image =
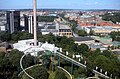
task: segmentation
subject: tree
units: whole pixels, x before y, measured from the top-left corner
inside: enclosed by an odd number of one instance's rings
[[[19,34],[16,32],[14,32],[11,36],[11,40],[17,42],[20,38]]]
[[[57,69],[55,74],[55,78],[53,79],[67,79],[67,77],[66,77],[64,72],[60,70]]]
[[[0,40],[5,41],[10,41],[11,39],[11,35],[9,33],[5,32],[0,32]]]
[[[11,79],[12,76],[14,71],[14,68],[12,64],[9,60],[9,58],[5,56],[5,53],[0,52],[0,78],[3,79]]]
[[[92,30],[90,30],[89,35],[94,35],[96,33]]]
[[[112,53],[111,51],[105,50],[103,51],[103,55],[109,58],[111,57]]]
[[[37,62],[34,60],[38,60],[37,59],[33,59],[35,58],[29,54],[24,57],[22,63],[23,61],[23,67],[25,68],[33,65]]]
[[[114,31],[109,34],[112,39],[112,41],[120,41],[120,32],[119,31],[117,32]]]
[[[113,23],[120,22],[120,12],[116,12],[114,13],[110,14],[112,13],[107,13],[102,16],[102,19],[106,21],[112,21]]]
[[[22,32],[18,33],[20,37],[19,41],[20,40],[31,39],[33,39],[33,34],[31,34],[27,32]]]
[[[41,32],[37,32],[37,37],[39,42],[45,42],[45,39]]]
[[[55,43],[55,37],[52,33],[48,33],[50,34],[44,35],[45,42],[46,41],[49,43]]]
[[[110,71],[111,71],[112,67],[112,65],[110,59],[102,55],[99,55],[99,57],[98,55],[94,61],[94,64],[99,67],[103,69],[103,70]]]
[[[76,78],[80,77],[81,78],[85,78],[86,76],[86,70],[83,68],[79,67],[78,69],[74,71],[74,77]]]
[[[91,77],[95,75],[90,67],[87,66],[86,71],[86,75],[87,77]]]
[[[85,44],[78,45],[78,49],[77,47],[78,52],[83,53],[88,51],[89,49],[89,48],[86,44]]]
[[[79,36],[87,36],[87,33],[83,30],[79,30],[78,33]]]
[[[28,72],[29,72],[31,76],[35,79],[48,79],[49,75],[47,71],[44,67],[40,66],[36,66],[38,67],[34,67],[27,71]]]
[[[68,20],[72,29],[72,31],[76,32],[77,29],[75,28],[78,26],[76,21],[74,20]]]
[[[17,50],[12,50],[9,55],[9,60],[12,62],[13,66],[18,67],[19,67],[20,58],[22,57],[23,53]]]

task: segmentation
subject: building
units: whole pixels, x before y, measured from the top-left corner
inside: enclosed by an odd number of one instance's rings
[[[56,30],[56,23],[52,22],[39,22],[38,25],[38,31],[40,28],[40,30],[43,36],[44,35],[51,33],[56,36],[59,35],[58,30],[57,28]]]
[[[102,44],[102,46],[106,47],[111,46],[113,45],[112,40],[112,38],[106,37],[101,37],[95,36],[91,36],[91,38],[92,38],[98,42]]]
[[[73,34],[71,29],[68,25],[64,24],[61,24],[60,22],[59,27],[59,36],[65,36],[69,38],[69,37],[73,37]]]
[[[23,15],[20,20],[20,24],[22,28],[22,30],[27,31],[28,31],[28,25],[29,27],[28,20],[28,16],[24,14]]]
[[[43,51],[48,50],[52,52],[56,52],[59,48],[57,46],[56,48],[54,44],[50,44],[46,42],[47,43],[44,43],[38,42],[38,45],[36,46],[34,46],[34,39],[29,39],[27,40],[22,40],[18,41],[18,43],[13,44],[13,49],[16,49],[25,53],[25,54],[28,53],[29,53],[33,56],[37,56],[39,51]]]
[[[108,49],[108,47],[106,47],[101,43],[92,43],[94,44],[90,44],[88,45],[91,50],[93,51],[97,49],[100,49],[101,51],[101,52]]]
[[[29,15],[28,18],[28,29],[29,33],[33,34],[33,15]]]
[[[0,23],[0,31],[6,31],[6,24],[2,23]]]
[[[116,28],[111,26],[92,26],[88,27],[84,27],[83,30],[84,30],[88,33],[90,33],[90,30],[93,30],[95,32],[93,33],[100,34],[108,34],[112,32],[113,31],[120,31],[120,28]]]
[[[58,30],[54,29],[41,29],[42,36],[43,35],[45,35],[51,33],[56,36],[58,35]]]
[[[28,25],[29,27],[28,20],[28,16],[27,15],[23,15],[24,19],[24,27],[25,31],[28,31]]]
[[[84,44],[88,44],[86,45],[91,44],[95,43],[94,39],[93,39],[89,37],[84,37],[78,36],[80,37],[74,37],[75,43],[79,45]]]
[[[0,12],[0,31],[6,31],[6,12]]]
[[[90,37],[74,37],[75,43],[79,45],[84,44],[88,45],[88,46],[91,50],[95,50],[99,48],[101,51],[107,50],[107,48],[103,43],[99,42],[95,42],[95,39],[94,39]]]
[[[7,18],[7,31],[12,34],[13,32],[17,31],[21,31],[20,22],[20,11],[10,10],[12,11],[7,11],[6,15],[7,14],[6,16]]]

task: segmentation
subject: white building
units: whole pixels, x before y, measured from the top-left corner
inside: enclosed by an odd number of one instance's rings
[[[22,40],[18,41],[18,43],[13,44],[14,49],[18,49],[20,51],[25,53],[23,54],[29,53],[34,56],[37,56],[37,52],[42,51],[48,50],[55,53],[55,51],[56,51],[60,48],[54,46],[56,45],[53,44],[48,44],[47,42],[45,43],[38,42],[38,46],[34,46],[34,39],[29,39],[27,40]]]
[[[0,25],[0,31],[6,31],[6,26],[4,25]]]
[[[43,35],[45,35],[51,33],[56,36],[59,35],[58,30],[54,29],[41,29],[42,36]]]
[[[120,31],[120,28],[118,28],[110,26],[91,26],[87,27],[82,28],[88,33],[90,33],[90,30],[92,30],[96,33],[103,34],[108,34],[112,32],[113,31]]]
[[[29,33],[33,34],[33,15],[29,15],[28,24],[29,24],[28,29],[29,29]]]

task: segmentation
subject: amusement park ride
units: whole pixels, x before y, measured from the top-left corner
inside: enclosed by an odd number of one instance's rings
[[[72,63],[71,66],[71,70],[72,68],[71,73],[72,73],[73,68],[73,64],[81,67],[86,68],[86,67],[85,63],[88,63],[85,61],[85,62],[84,64],[80,63],[80,59],[79,58],[79,62],[74,60],[75,56],[72,58],[68,57],[68,54],[70,53],[66,52],[66,55],[62,54],[62,48],[55,47],[55,46],[54,44],[50,44],[46,42],[47,43],[42,43],[37,41],[37,34],[36,21],[37,23],[36,18],[36,9],[37,5],[36,4],[36,0],[33,0],[33,7],[34,21],[34,39],[22,40],[18,41],[18,43],[13,44],[14,49],[18,49],[20,51],[24,52],[24,55],[21,57],[20,64],[22,71],[23,72],[30,78],[33,79],[35,79],[29,75],[25,70],[31,68],[35,66],[32,66],[25,69],[23,68],[22,64],[22,60],[26,55],[30,54],[34,56],[37,56],[38,54],[38,52],[43,51],[44,51],[44,54],[46,50],[47,50],[53,53],[54,55],[55,53],[57,57],[58,55],[58,65],[60,69],[60,58],[65,59],[63,60],[67,60],[67,61]],[[105,74],[99,72],[93,69],[93,71],[94,73],[107,79],[109,79],[111,78],[107,76],[107,73]],[[61,68],[62,69],[70,75],[71,79],[72,79],[72,77],[69,72],[68,73],[65,69]],[[53,61],[54,63],[54,60]]]

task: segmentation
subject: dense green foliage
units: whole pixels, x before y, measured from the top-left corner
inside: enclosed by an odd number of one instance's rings
[[[56,16],[38,16],[37,18],[39,23],[40,22],[53,22],[54,20],[55,19],[59,17]]]
[[[5,32],[0,32],[0,40],[5,41],[10,41],[11,37],[9,33]]]
[[[87,66],[89,67],[86,73],[89,73],[87,74],[80,74],[85,76],[83,77],[87,76],[90,76],[90,74],[93,75],[89,69],[95,69],[95,66],[99,66],[98,67],[103,69],[104,70],[103,74],[104,73],[106,72],[104,71],[109,71],[107,72],[113,74],[113,76],[117,76],[118,78],[120,76],[119,74],[120,72],[117,70],[120,70],[119,63],[120,65],[120,62],[117,57],[118,56],[115,56],[112,52],[108,51],[104,51],[101,53],[99,49],[97,49],[94,51],[90,51],[90,50],[87,45],[83,44],[79,45],[75,44],[73,38],[62,37],[58,36],[55,37],[54,35],[50,34],[43,36],[43,38],[40,38],[49,41],[49,43],[54,43],[57,45],[55,46],[62,47],[64,52],[67,51],[69,51],[69,56],[73,57],[72,56],[72,54],[83,54],[84,60],[88,61],[87,62]],[[72,68],[68,67],[70,66],[70,64],[66,62],[61,60],[61,66],[66,68],[66,66],[68,71]],[[73,71],[76,72],[80,72],[77,70]],[[77,58],[76,60],[78,60]]]
[[[70,24],[72,31],[77,32],[77,28],[76,30],[77,25],[77,21],[73,20],[68,20]]]
[[[86,74],[86,69],[80,67],[75,70],[74,71],[74,77],[76,78],[80,77],[81,78],[85,78],[86,76],[85,72]]]
[[[47,71],[44,67],[38,66],[36,67],[34,67],[27,71],[28,72],[29,72],[31,76],[35,79],[48,79],[49,75]]]
[[[119,63],[120,65],[120,62],[117,57],[118,56],[115,56],[112,52],[107,50],[102,52],[103,53],[99,52],[98,48],[97,50],[93,52],[89,52],[88,56],[87,54],[86,56],[88,60],[89,59],[91,62],[87,64],[91,64],[94,65],[90,67],[95,68],[95,66],[96,66],[104,70],[103,72],[104,74],[106,70],[107,72],[113,74],[114,76],[115,78],[115,76],[119,77],[118,79],[120,78],[120,77],[119,73],[120,73],[118,70],[120,70]]]
[[[103,18],[101,19],[108,21],[112,21],[113,23],[120,22],[120,13],[107,13],[101,17]]]
[[[0,78],[3,79],[18,79],[18,74],[20,71],[20,58],[22,57],[23,53],[17,50],[12,50],[11,52],[7,54],[3,52],[0,52]],[[34,64],[34,62],[32,56],[28,55],[27,58],[23,59],[23,61],[27,60],[25,61],[27,62],[23,62],[23,64],[24,68],[28,66],[29,64],[29,66]]]
[[[65,74],[62,70],[58,69],[57,69],[55,73],[55,78],[53,79],[67,79],[66,75]]]
[[[87,33],[83,30],[79,30],[78,33],[79,36],[87,36]]]
[[[64,55],[67,50],[69,52],[69,56],[72,57],[73,54],[82,54],[83,58],[84,59],[80,62],[84,64],[85,59],[87,62],[87,70],[85,69],[78,69],[80,68],[74,65],[74,70],[73,75],[75,75],[75,78],[80,77],[94,76],[93,75],[92,73],[91,75],[91,69],[95,69],[96,66],[98,66],[98,67],[103,69],[103,72],[104,74],[106,70],[109,73],[113,74],[113,77],[117,76],[117,79],[119,79],[120,77],[120,73],[119,75],[120,71],[119,72],[120,68],[120,62],[117,57],[117,56],[112,53],[111,51],[107,51],[107,50],[102,52],[98,49],[94,50],[96,51],[91,51],[86,44],[83,44],[79,45],[75,44],[73,38],[68,38],[64,36],[63,37],[57,36],[55,36],[51,34],[45,35],[40,34],[42,33],[38,33],[38,41],[44,42],[47,41],[50,43],[54,44],[59,47],[62,47],[63,49],[63,53]],[[11,78],[16,79],[16,76],[14,75],[18,74],[19,60],[22,55],[23,54],[19,54],[19,51],[14,50],[14,51],[7,56],[9,57],[5,57],[5,54],[1,53],[0,56],[0,63],[3,63],[1,64],[0,65],[0,76],[2,76],[1,78],[7,77]],[[28,55],[28,58],[27,55],[24,59],[24,61],[23,63],[24,67],[27,67],[34,64],[34,60],[33,57],[32,57]],[[67,61],[61,59],[61,66],[70,72],[71,67],[71,63]],[[23,37],[25,37],[26,35],[26,38],[22,38],[25,39],[27,38],[27,36],[31,36],[32,37],[31,33],[30,35],[25,33],[24,31]],[[78,61],[78,59],[76,58],[74,59]],[[27,61],[29,63],[24,63]],[[118,34],[117,36],[120,34],[116,33]],[[13,38],[16,39],[16,37]],[[16,60],[13,59],[15,58]],[[8,72],[10,73],[5,73]],[[78,73],[80,74],[75,74]],[[17,53],[18,51],[18,55]],[[80,71],[81,70],[83,71]]]
[[[120,41],[120,32],[119,31],[117,32],[112,32],[110,33],[110,37],[111,37],[113,41]]]
[[[33,35],[27,32],[13,32],[15,33],[11,34],[11,39],[12,41],[16,41],[26,39],[32,39],[33,37]]]
[[[11,51],[10,55],[8,54],[3,53],[5,52],[0,52],[0,78],[3,79],[17,79],[17,75],[19,70],[18,69],[19,65],[19,61],[23,53],[20,52],[16,50],[12,50],[14,51]],[[14,55],[13,56],[13,54],[14,54]],[[16,59],[13,59],[14,58]],[[16,74],[16,75],[15,76],[15,74]]]
[[[0,35],[0,40],[4,41],[8,41],[8,42],[12,41],[13,42],[17,42],[19,40],[28,39],[32,39],[33,37],[33,35],[27,32],[15,32],[12,34],[10,34],[6,32],[1,32]]]

